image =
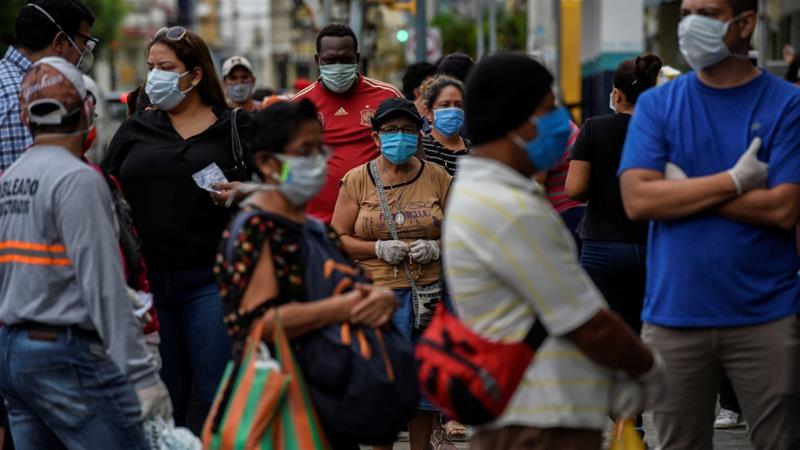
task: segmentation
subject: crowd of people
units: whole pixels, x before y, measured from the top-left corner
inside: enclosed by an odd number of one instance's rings
[[[525,55],[498,53],[476,63],[462,52],[408,66],[401,89],[361,74],[358,37],[347,25],[330,24],[316,38],[317,81],[300,84],[291,99],[258,90],[253,65],[242,55],[226,59],[217,75],[207,44],[193,31],[178,25],[154,33],[147,48],[147,81],[128,96],[129,116],[116,133],[101,164],[94,165],[84,156],[93,138],[96,100],[83,79],[93,62],[93,12],[80,0],[29,0],[16,17],[15,42],[0,60],[0,401],[4,449],[149,449],[155,445],[149,430],[191,430],[207,448],[238,448],[231,439],[240,432],[249,443],[277,439],[274,448],[389,449],[404,427],[412,450],[448,450],[461,438],[477,449],[599,449],[610,419],[634,419],[641,437],[662,449],[713,449],[713,428],[746,424],[755,449],[800,449],[798,372],[800,293],[800,94],[797,63],[790,66],[787,82],[753,66],[747,57],[759,10],[756,0],[683,0],[677,42],[692,71],[665,82],[660,57],[648,53],[620,63],[613,75],[608,113],[578,123],[557,96],[553,77],[544,65]],[[473,402],[485,394],[458,378],[476,370],[482,383],[492,376],[479,362],[496,356],[476,347],[457,357],[466,337],[444,332],[446,320],[458,320],[474,340],[525,345],[532,358],[509,388],[506,379],[488,379],[496,389],[511,389],[501,411],[488,414]],[[302,376],[283,386],[291,401],[242,406],[237,391],[256,389],[255,369],[277,374],[289,350]],[[464,369],[442,386],[413,369],[433,362],[416,346],[433,344],[437,335],[445,340],[437,349],[447,363]],[[290,446],[284,403],[311,417]],[[645,435],[641,413],[652,410],[655,436]],[[251,348],[256,348],[262,365],[253,365]]]

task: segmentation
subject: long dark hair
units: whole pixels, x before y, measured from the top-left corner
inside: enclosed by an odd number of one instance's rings
[[[148,46],[148,52],[153,45],[157,43],[163,44],[173,50],[180,61],[186,66],[188,71],[198,67],[202,70],[203,76],[196,88],[203,103],[212,107],[227,108],[224,94],[206,43],[194,32],[187,30],[185,34],[179,41],[174,41],[167,38],[167,33],[163,33],[155,37]]]
[[[625,96],[628,102],[632,105],[636,103],[640,94],[656,85],[659,72],[662,67],[662,60],[657,56],[651,53],[647,53],[632,59],[621,62],[615,72],[613,78],[613,86],[622,92]]]

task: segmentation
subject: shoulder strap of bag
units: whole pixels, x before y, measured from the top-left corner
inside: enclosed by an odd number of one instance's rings
[[[375,183],[377,193],[381,204],[383,215],[391,236],[394,240],[398,240],[398,234],[389,208],[387,199],[385,194],[384,187],[379,174],[376,161],[374,160],[369,163],[369,171]],[[407,276],[412,291],[416,296],[416,285],[413,279],[413,277],[406,261],[404,259],[403,264],[404,270]],[[416,302],[413,302],[415,307],[416,311]]]
[[[533,325],[528,332],[523,340],[535,353],[548,337],[548,333],[541,320],[539,317],[536,317]]]
[[[235,169],[243,181],[248,181],[245,179],[246,171],[246,166],[244,161],[243,150],[238,130],[237,121],[238,112],[242,109],[240,108],[234,108],[231,113],[231,143],[232,153],[235,165]]]

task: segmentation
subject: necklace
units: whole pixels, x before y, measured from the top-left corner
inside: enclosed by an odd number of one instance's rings
[[[401,202],[405,195],[405,191],[408,184],[410,174],[409,176],[410,169],[408,165],[406,167],[406,180],[402,188],[399,192],[399,194],[395,194],[395,189],[393,185],[388,186],[392,194],[393,199],[394,197],[395,208],[397,212],[394,218],[396,224],[401,225],[405,222],[405,218],[401,208],[402,203]],[[383,164],[381,164],[384,177],[388,181],[388,175]]]

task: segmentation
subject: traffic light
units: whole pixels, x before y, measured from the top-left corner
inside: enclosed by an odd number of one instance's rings
[[[396,34],[396,38],[398,42],[403,43],[407,42],[409,38],[409,32],[405,29],[399,29]]]

